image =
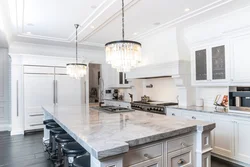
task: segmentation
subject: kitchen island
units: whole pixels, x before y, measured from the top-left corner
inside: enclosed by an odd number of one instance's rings
[[[119,167],[126,166],[143,167],[147,166],[170,167],[180,166],[201,167],[207,167],[211,166],[211,140],[210,131],[215,128],[215,124],[201,121],[170,117],[156,114],[148,113],[141,111],[135,111],[123,113],[117,113],[111,114],[89,108],[87,105],[83,106],[53,106],[45,106],[43,107],[45,119],[54,119],[58,124],[90,153],[91,157],[91,167]],[[47,136],[43,137],[45,141]]]

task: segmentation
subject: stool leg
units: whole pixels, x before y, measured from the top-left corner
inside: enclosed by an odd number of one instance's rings
[[[64,156],[64,167],[69,167],[68,158],[67,156]]]

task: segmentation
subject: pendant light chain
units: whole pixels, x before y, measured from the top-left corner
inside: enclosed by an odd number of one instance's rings
[[[79,26],[78,24],[75,25],[76,29],[76,63],[78,63],[78,35],[77,30]]]
[[[124,31],[125,27],[124,29],[125,26],[124,21],[125,23],[124,18],[124,12],[125,14],[124,9],[124,0],[122,0],[122,38],[124,41],[125,35],[125,29]]]

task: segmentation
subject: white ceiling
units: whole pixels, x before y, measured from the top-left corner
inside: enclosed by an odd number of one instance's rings
[[[71,45],[74,43],[75,33],[74,23],[78,23],[81,25],[79,34],[79,38],[82,44],[93,46],[102,46],[108,41],[121,39],[121,17],[120,13],[121,5],[121,0],[9,0],[10,15],[12,23],[15,40],[19,41],[45,44],[66,45]],[[188,24],[188,20],[193,23],[195,19],[202,20],[210,18],[223,13],[243,7],[250,4],[250,0],[125,0],[126,9],[125,16],[125,22],[126,38],[130,39],[139,38],[143,36],[157,28],[174,26],[184,22]],[[184,10],[189,7],[191,11],[185,12]],[[160,25],[154,25],[154,23],[160,23]],[[90,27],[94,25],[94,29]]]

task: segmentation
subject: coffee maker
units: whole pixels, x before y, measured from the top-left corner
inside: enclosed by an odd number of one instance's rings
[[[118,89],[114,89],[113,94],[113,98],[114,100],[118,100],[118,95],[119,97],[118,92],[119,92]]]

